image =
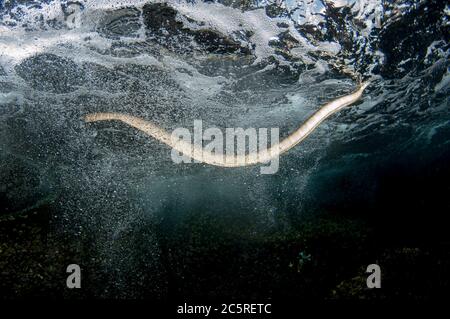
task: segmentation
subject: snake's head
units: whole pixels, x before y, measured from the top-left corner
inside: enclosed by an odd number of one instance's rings
[[[359,90],[361,93],[370,85],[370,81],[365,81],[367,82],[363,82],[360,86]]]

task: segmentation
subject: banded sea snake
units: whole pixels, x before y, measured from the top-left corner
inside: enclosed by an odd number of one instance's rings
[[[360,99],[369,82],[364,82],[357,90],[352,93],[333,100],[323,106],[310,117],[296,130],[280,142],[267,149],[242,155],[216,154],[209,152],[203,152],[202,147],[182,140],[174,140],[169,132],[150,122],[134,116],[120,113],[92,113],[85,116],[85,122],[91,122],[115,120],[123,122],[139,130],[191,158],[198,161],[217,166],[228,167],[248,166],[260,163],[265,163],[291,149],[307,137],[326,119],[343,108],[352,104]]]

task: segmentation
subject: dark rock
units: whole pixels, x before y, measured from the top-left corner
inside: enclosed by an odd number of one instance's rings
[[[281,16],[285,11],[285,9],[275,3],[269,5],[265,7],[266,15],[269,16],[271,18],[273,18]]]
[[[83,84],[83,78],[82,73],[76,63],[69,59],[60,57],[53,54],[40,54],[27,59],[15,67],[16,73],[28,83],[33,89],[57,93],[65,93],[75,91],[77,86]]]
[[[217,2],[229,7],[238,8],[244,11],[252,9],[255,1],[251,0],[218,0]]]
[[[109,38],[117,39],[120,37],[130,37],[137,36],[136,32],[140,29],[141,26],[139,21],[141,13],[138,9],[134,8],[124,8],[109,12],[102,20],[98,29],[98,32]]]
[[[392,22],[387,21],[386,25],[381,31],[379,37],[379,48],[385,55],[386,59],[385,63],[381,68],[381,73],[384,77],[391,78],[396,78],[402,76],[416,68],[422,64],[428,48],[433,41],[442,40],[449,44],[449,26],[445,24],[445,14],[444,10],[446,2],[438,0],[433,0],[419,4],[417,7],[411,6],[411,10],[407,12],[399,19],[394,18]],[[403,63],[399,65],[402,61],[408,61]]]
[[[167,4],[155,3],[157,4],[148,4],[143,7],[144,23],[148,30],[147,34],[148,38],[169,49],[178,53],[186,53],[194,51],[201,51],[209,53],[242,53],[246,54],[250,53],[248,48],[241,46],[240,42],[228,36],[223,35],[216,31],[204,29],[198,30],[192,30],[185,27],[182,22],[176,20],[176,18],[179,13]]]

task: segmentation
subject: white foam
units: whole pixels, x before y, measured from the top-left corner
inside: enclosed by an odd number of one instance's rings
[[[277,37],[283,29],[277,26],[277,22],[282,21],[279,19],[272,19],[267,16],[264,9],[259,9],[243,12],[237,9],[231,8],[218,3],[198,3],[194,6],[184,3],[176,1],[170,1],[171,5],[179,12],[189,18],[201,23],[202,26],[184,21],[183,22],[193,29],[211,29],[232,37],[234,33],[245,31],[250,31],[252,34],[250,38],[251,43],[255,45],[255,54],[257,58],[255,64],[266,58],[274,53],[273,48],[269,46],[269,41]]]

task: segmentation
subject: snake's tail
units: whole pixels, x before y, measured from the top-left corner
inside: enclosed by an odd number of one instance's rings
[[[109,120],[120,120],[120,114],[116,113],[91,113],[84,116],[84,118],[85,122],[93,122]]]

